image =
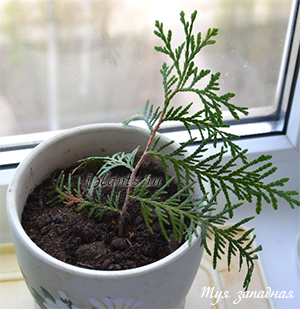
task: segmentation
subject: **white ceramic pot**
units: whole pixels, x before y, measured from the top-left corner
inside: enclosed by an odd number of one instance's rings
[[[10,227],[17,258],[26,283],[35,300],[37,308],[160,308],[177,308],[181,307],[195,277],[204,249],[199,245],[200,239],[195,237],[190,246],[186,243],[170,255],[150,265],[128,270],[108,271],[90,270],[70,265],[54,258],[46,253],[34,244],[22,228],[20,220],[25,203],[30,192],[56,169],[64,168],[73,164],[84,157],[109,155],[122,151],[130,152],[139,145],[144,146],[148,139],[149,131],[131,126],[124,128],[118,124],[100,124],[98,125],[89,125],[68,130],[40,144],[32,152],[18,167],[8,190],[7,201],[7,208]],[[176,148],[179,144],[170,146],[169,151]],[[168,141],[165,137],[161,136],[162,143]]]

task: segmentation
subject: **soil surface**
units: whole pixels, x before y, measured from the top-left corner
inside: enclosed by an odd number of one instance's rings
[[[55,196],[51,192],[58,181],[59,171],[39,185],[29,196],[22,215],[22,225],[29,237],[42,249],[53,257],[70,264],[84,268],[102,270],[118,270],[135,268],[146,265],[161,259],[168,255],[178,248],[179,244],[175,241],[171,230],[167,230],[170,239],[169,243],[162,233],[157,217],[153,216],[152,234],[148,229],[144,221],[139,202],[132,201],[125,218],[123,235],[119,235],[119,212],[106,211],[101,220],[96,216],[97,212],[94,212],[90,219],[88,218],[91,208],[87,207],[80,211],[76,210],[79,204],[74,189],[78,188],[78,177],[81,176],[80,188],[83,198],[88,193],[93,179],[99,168],[99,162],[93,162],[68,169],[65,174],[73,173],[71,180],[72,192],[71,197],[53,205],[49,201]],[[101,185],[101,192],[104,202],[114,185],[116,192],[120,192],[120,208],[126,194],[129,171],[125,168],[114,168],[110,174],[94,181],[94,196]],[[148,194],[152,194],[165,182],[163,173],[150,163],[139,170],[138,181],[150,174],[153,181]],[[169,194],[173,195],[177,188],[175,184],[169,189]],[[64,185],[68,187],[68,175],[64,180]]]

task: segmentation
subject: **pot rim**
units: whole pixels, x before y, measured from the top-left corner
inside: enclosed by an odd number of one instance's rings
[[[116,279],[133,276],[139,274],[155,271],[176,260],[188,251],[197,243],[200,241],[200,237],[193,236],[190,246],[187,240],[186,242],[176,250],[167,256],[157,261],[147,265],[126,270],[115,270],[111,271],[107,270],[95,270],[83,268],[63,262],[51,256],[36,245],[29,237],[22,227],[19,215],[17,209],[17,190],[21,176],[28,166],[36,157],[50,146],[61,140],[75,135],[79,133],[85,133],[99,129],[125,129],[134,132],[138,131],[142,133],[150,134],[147,129],[130,125],[124,128],[122,124],[112,123],[105,123],[101,124],[93,124],[80,126],[66,130],[42,142],[36,147],[32,151],[18,166],[11,182],[9,185],[7,193],[7,212],[10,228],[18,241],[23,242],[28,251],[38,259],[43,259],[47,264],[51,266],[69,273],[75,273],[81,276],[88,277],[92,277]],[[168,141],[170,140],[168,138],[161,134],[157,133],[161,140]],[[180,146],[176,142],[172,145]]]

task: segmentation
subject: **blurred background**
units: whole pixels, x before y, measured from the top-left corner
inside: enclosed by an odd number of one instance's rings
[[[169,60],[166,56],[155,51],[153,47],[162,43],[153,33],[155,20],[163,21],[165,30],[172,29],[175,48],[184,40],[183,28],[179,18],[180,11],[185,10],[187,20],[194,9],[198,11],[195,27],[196,32],[201,31],[204,38],[208,28],[219,28],[216,45],[206,47],[197,59],[197,65],[205,69],[211,69],[212,73],[221,72],[220,93],[233,92],[237,95],[232,102],[250,108],[250,118],[261,116],[271,117],[278,109],[279,101],[277,89],[278,79],[287,30],[292,0],[129,0],[0,0],[0,137],[7,136],[63,129],[84,124],[99,122],[121,122],[143,107],[148,98],[153,105],[161,105],[163,101],[162,79],[159,71],[163,62]],[[179,95],[174,104],[185,104],[196,101],[196,97]]]

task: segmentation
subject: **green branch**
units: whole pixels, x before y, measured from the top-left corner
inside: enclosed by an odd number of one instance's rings
[[[227,256],[228,268],[230,271],[231,260],[232,256],[239,253],[240,258],[239,269],[246,260],[247,270],[247,274],[243,286],[246,290],[248,288],[251,278],[254,266],[254,261],[257,257],[256,252],[262,250],[261,245],[253,250],[252,245],[255,238],[248,238],[253,229],[246,231],[239,239],[235,238],[237,232],[241,232],[240,226],[252,220],[255,217],[250,217],[242,220],[229,228],[225,229],[218,227],[218,225],[224,225],[228,219],[228,214],[235,209],[241,206],[241,203],[232,206],[212,216],[210,213],[214,210],[213,206],[215,203],[215,195],[209,201],[206,196],[198,199],[186,194],[193,184],[188,185],[180,190],[173,196],[163,202],[162,196],[167,193],[167,188],[175,178],[171,178],[165,185],[158,190],[150,197],[145,197],[146,193],[146,180],[140,183],[135,189],[131,197],[141,203],[142,207],[144,220],[149,230],[153,233],[151,226],[153,214],[157,215],[162,232],[168,240],[169,239],[166,230],[166,226],[171,226],[176,240],[180,242],[185,234],[190,243],[193,235],[198,235],[198,227],[201,227],[201,236],[202,242],[208,254],[213,256],[213,267],[216,268],[217,260],[222,259],[225,254],[225,245],[228,244]],[[213,253],[209,250],[206,241],[211,231],[214,236],[214,248]],[[185,218],[190,219],[187,225]]]
[[[188,22],[183,11],[179,14],[186,40],[175,49],[172,45],[172,30],[165,31],[162,23],[156,20],[154,33],[162,43],[162,46],[155,46],[155,50],[166,55],[170,63],[164,62],[160,70],[164,93],[162,106],[155,109],[148,101],[141,110],[123,122],[125,128],[134,121],[143,121],[149,129],[149,140],[137,161],[136,157],[139,147],[129,153],[120,152],[108,157],[93,157],[84,159],[78,168],[93,160],[100,161],[102,165],[97,173],[99,177],[119,166],[126,167],[131,173],[124,205],[119,208],[119,195],[114,188],[103,202],[101,189],[94,191],[94,181],[87,193],[82,192],[79,179],[76,191],[71,188],[71,175],[66,181],[63,174],[55,180],[51,193],[53,197],[49,204],[62,203],[69,205],[77,204],[77,211],[90,206],[90,216],[96,214],[101,218],[107,210],[119,212],[118,234],[122,236],[126,213],[132,199],[140,203],[143,217],[148,229],[152,232],[153,217],[156,216],[160,225],[162,234],[168,239],[167,227],[172,229],[175,238],[180,241],[187,238],[190,244],[193,234],[201,238],[201,244],[212,257],[215,268],[218,260],[226,256],[229,270],[233,256],[239,255],[239,268],[246,262],[247,270],[243,288],[248,289],[254,267],[254,262],[261,247],[253,248],[254,236],[250,236],[252,229],[245,232],[238,239],[237,234],[242,232],[241,225],[249,222],[252,217],[241,220],[230,228],[224,228],[224,224],[234,215],[235,210],[243,205],[242,201],[252,202],[255,197],[257,214],[261,213],[263,201],[272,204],[274,209],[278,209],[278,198],[284,199],[292,208],[300,205],[300,201],[293,198],[299,192],[280,190],[289,179],[284,178],[267,183],[266,179],[277,171],[272,165],[270,155],[263,155],[252,161],[247,160],[247,152],[234,142],[239,137],[227,132],[228,125],[223,122],[224,109],[229,111],[234,119],[239,120],[241,115],[248,116],[248,109],[234,105],[231,101],[234,96],[231,92],[220,94],[219,82],[220,72],[213,73],[208,69],[200,69],[195,65],[197,57],[203,48],[214,44],[218,29],[208,29],[203,39],[200,32],[194,34],[193,30],[197,12],[195,11]],[[160,160],[165,176],[166,183],[150,196],[147,178],[134,187],[138,172],[143,163],[151,155]],[[168,153],[168,148],[174,141],[159,146],[159,139],[156,135],[162,124],[171,121],[180,123],[186,130],[190,138],[175,150]],[[197,102],[176,107],[171,104],[173,99],[179,93],[189,93],[196,94]],[[215,213],[214,207],[220,194],[224,195],[226,202],[219,213]],[[206,155],[207,148],[210,143],[216,148],[219,141],[223,144],[220,150],[211,155]],[[168,187],[175,180],[178,190],[173,196],[165,198]],[[199,144],[191,155],[186,151],[190,145],[196,146],[195,141],[200,138]],[[202,198],[194,196],[196,181],[203,194]],[[214,236],[214,250],[209,249],[207,241]],[[224,155],[228,151],[231,155],[230,160],[224,164]],[[207,193],[208,185],[212,196],[208,200]],[[174,171],[175,176],[171,178],[169,174],[170,169]],[[196,112],[191,112],[192,105]],[[204,87],[200,88],[200,80]],[[193,136],[195,130],[197,135]]]

